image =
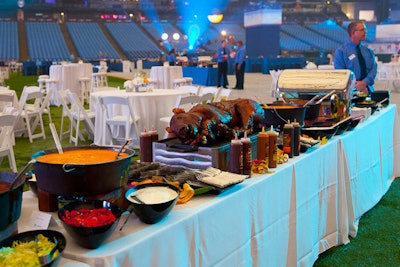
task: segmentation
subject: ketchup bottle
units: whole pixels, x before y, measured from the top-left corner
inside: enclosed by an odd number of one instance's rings
[[[243,147],[242,143],[238,138],[237,133],[235,133],[235,139],[231,140],[230,149],[230,164],[229,171],[232,173],[242,174],[243,168]]]
[[[293,154],[294,156],[298,156],[300,153],[300,125],[295,119],[293,123],[292,123],[294,130],[294,134],[293,138],[294,148]]]
[[[264,131],[264,127],[263,127],[261,132],[258,133],[257,140],[257,159],[260,160],[266,160],[266,162],[268,162],[269,146],[268,134]]]
[[[272,126],[270,131],[268,131],[269,147],[268,166],[270,168],[276,168],[277,166],[277,139],[278,133],[275,131],[274,130]]]
[[[252,161],[252,151],[251,142],[250,138],[247,137],[247,133],[245,131],[243,139],[241,137],[242,149],[243,169],[243,174],[247,175],[251,175]]]

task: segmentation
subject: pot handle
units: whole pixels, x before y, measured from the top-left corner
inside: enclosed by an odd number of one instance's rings
[[[67,163],[65,164],[63,164],[62,168],[64,172],[69,173],[77,170],[78,168],[79,170],[80,165],[73,164]]]

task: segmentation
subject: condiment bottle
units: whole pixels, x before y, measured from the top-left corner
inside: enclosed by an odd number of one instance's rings
[[[245,131],[243,139],[242,137],[241,139],[242,147],[243,151],[242,149],[243,170],[243,174],[247,175],[251,175],[252,161],[252,151],[251,142],[250,138],[247,137],[247,133]]]
[[[140,135],[140,161],[143,162],[152,162],[152,134],[145,129]]]
[[[288,154],[289,158],[291,158],[293,157],[294,145],[294,128],[292,124],[291,124],[289,120],[288,123],[285,124],[283,128],[283,152],[287,154]]]
[[[269,143],[269,147],[268,166],[270,168],[276,168],[277,166],[277,138],[278,134],[271,126],[271,130],[267,132],[268,136]]]
[[[257,140],[257,159],[260,160],[264,160],[268,163],[269,145],[268,135],[265,131],[264,127],[263,127],[261,132],[258,133]]]
[[[242,143],[238,138],[237,133],[235,133],[235,139],[231,140],[230,149],[230,158],[229,171],[232,173],[242,174],[243,166],[243,155],[242,157],[243,151],[243,147]]]
[[[159,136],[157,131],[153,126],[150,132],[150,133],[152,137],[152,142],[157,142],[159,140]]]
[[[294,130],[294,134],[293,138],[294,142],[294,147],[293,154],[294,156],[298,156],[300,153],[300,125],[295,119],[293,123],[292,123]]]

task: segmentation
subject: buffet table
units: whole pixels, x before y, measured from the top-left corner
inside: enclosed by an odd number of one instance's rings
[[[67,246],[62,257],[96,266],[263,266],[312,266],[319,254],[331,247],[349,242],[349,234],[355,236],[357,229],[356,225],[360,217],[377,203],[386,192],[394,178],[400,176],[400,169],[393,164],[400,161],[400,126],[395,104],[377,112],[353,130],[332,138],[327,144],[319,146],[278,166],[271,174],[257,175],[225,190],[220,195],[207,195],[197,196],[184,205],[177,205],[169,215],[157,224],[149,225],[140,222],[136,216],[131,216],[123,230],[119,232],[119,226],[106,243],[97,249],[91,250],[78,247],[61,226],[54,223],[48,227],[64,233],[67,238]],[[24,192],[22,215],[19,221],[21,227],[27,224],[32,210],[37,210],[37,201],[30,192]],[[53,218],[57,220],[56,214],[52,213]]]
[[[192,77],[193,79],[193,84],[207,86],[217,86],[218,73],[218,69],[217,68],[207,67],[184,67],[182,68],[183,72],[183,76],[186,77]]]
[[[96,114],[94,140],[94,144],[99,145],[108,145],[110,140],[108,132],[106,130],[106,136],[103,136],[104,119],[103,110],[98,99],[105,96],[126,96],[132,102],[136,115],[140,117],[138,127],[140,132],[145,129],[149,130],[153,127],[157,130],[160,136],[164,135],[166,124],[160,121],[161,117],[171,116],[173,108],[179,95],[183,96],[188,95],[188,92],[184,90],[174,89],[158,89],[151,92],[126,92],[125,90],[109,91],[103,91],[95,92],[90,95],[90,107]],[[109,112],[112,114],[120,111],[114,110]],[[122,112],[129,112],[127,111],[121,111]]]
[[[52,92],[51,104],[59,106],[62,103],[59,103],[57,91],[61,90],[65,90],[69,89],[71,91],[77,93],[80,97],[81,91],[79,81],[79,77],[86,77],[91,78],[93,69],[92,64],[88,63],[70,63],[72,64],[58,65],[54,65],[50,66],[49,74],[49,78],[56,81],[56,87],[53,93]]]
[[[158,89],[163,89],[174,88],[173,80],[177,79],[181,79],[183,76],[182,71],[182,67],[180,66],[153,66],[152,68],[151,66],[150,77],[151,79],[156,81],[155,88]]]

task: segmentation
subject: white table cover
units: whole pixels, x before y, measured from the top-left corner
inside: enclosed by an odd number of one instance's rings
[[[72,64],[58,65],[54,65],[50,66],[49,73],[49,78],[57,81],[57,87],[55,88],[57,91],[61,90],[65,90],[69,89],[72,92],[76,92],[80,97],[81,91],[79,81],[79,77],[85,77],[92,78],[92,63],[70,63]],[[51,100],[50,99],[51,104],[58,106],[62,104],[58,102],[57,92],[53,92]]]
[[[90,95],[90,108],[95,111],[96,115],[94,139],[94,143],[98,145],[109,145],[110,139],[108,131],[107,130],[105,136],[103,136],[104,119],[103,111],[99,101],[99,97],[110,96],[125,96],[129,98],[135,110],[136,115],[141,117],[138,126],[140,132],[145,129],[149,130],[153,127],[157,130],[160,136],[164,135],[166,125],[158,119],[162,117],[170,116],[172,114],[172,110],[179,95],[183,96],[188,95],[187,91],[175,89],[158,89],[151,92],[127,92],[124,90],[95,92]],[[112,114],[120,111],[115,110],[110,112]],[[122,111],[123,112],[129,112],[127,111]]]
[[[174,88],[173,83],[174,79],[178,79],[183,77],[182,67],[180,66],[154,66],[151,68],[150,77],[151,79],[156,81],[155,88],[158,89],[163,89]]]
[[[376,113],[354,130],[332,138],[327,144],[289,160],[289,163],[279,165],[273,174],[258,175],[230,188],[218,195],[209,195],[197,196],[186,204],[176,206],[169,215],[157,224],[149,225],[140,222],[136,216],[131,216],[122,232],[118,227],[106,243],[94,250],[83,249],[75,243],[60,225],[51,224],[50,228],[65,233],[67,240],[67,246],[62,257],[96,266],[266,266],[312,266],[319,254],[330,247],[349,242],[348,235],[354,221],[352,217],[357,219],[378,201],[388,189],[393,178],[400,176],[400,169],[394,166],[394,162],[399,162],[400,148],[399,138],[400,130],[395,106],[391,106]],[[24,192],[22,214],[18,224],[22,227],[27,225],[32,210],[37,210],[37,201],[30,192]],[[359,148],[367,144],[370,150]],[[57,220],[56,213],[50,213]]]

